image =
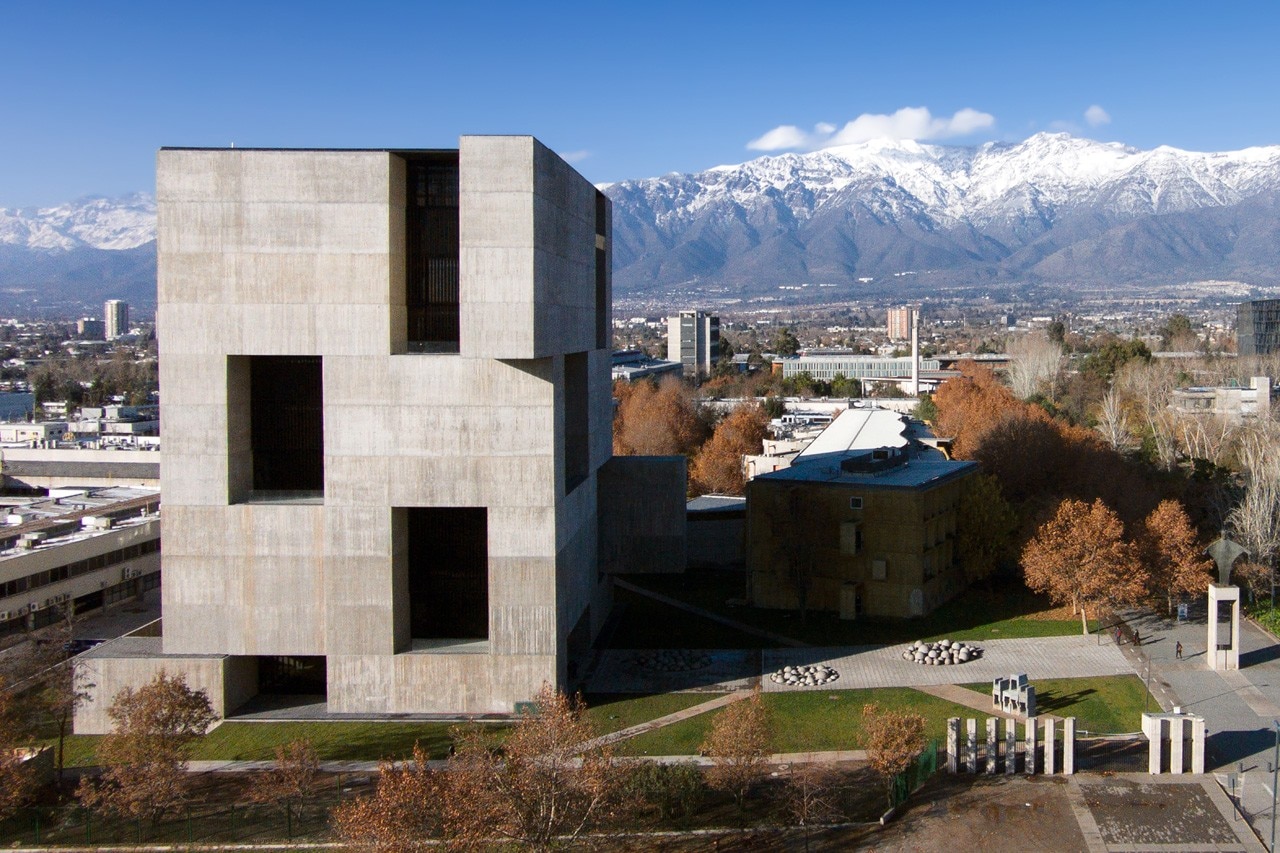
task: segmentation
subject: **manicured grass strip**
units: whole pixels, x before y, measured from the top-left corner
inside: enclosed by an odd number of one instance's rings
[[[652,720],[707,702],[721,695],[716,693],[672,693],[644,696],[625,694],[588,694],[583,698],[588,707],[587,713],[599,734],[607,734]]]
[[[232,722],[224,723],[196,743],[191,754],[192,760],[269,760],[274,758],[274,748],[296,739],[310,739],[321,760],[376,760],[389,757],[399,759],[411,755],[415,742],[420,742],[431,758],[445,758],[448,753],[452,723],[341,721],[293,722]],[[588,713],[600,733],[604,734],[654,719],[710,700],[719,694],[662,694],[647,696],[623,695],[587,695]],[[66,742],[65,763],[67,767],[93,765],[100,736],[70,736]],[[500,732],[505,727],[487,724]]]
[[[627,576],[630,582],[755,627],[819,646],[874,645],[944,638],[980,641],[998,639],[1071,635],[1081,632],[1078,619],[1044,619],[1036,616],[1052,607],[1047,598],[1033,594],[1020,584],[1007,585],[992,592],[972,588],[926,617],[898,620],[865,618],[852,621],[842,620],[833,612],[809,612],[803,620],[798,612],[726,605],[727,600],[743,598],[742,575],[728,572],[703,572],[678,575]],[[705,621],[685,613],[682,624],[671,626],[681,639],[673,639],[671,631],[651,622],[643,627],[647,644],[634,646],[642,649],[663,643],[663,647],[730,647],[694,641],[701,632],[715,638],[715,630]],[[777,644],[753,635],[740,634],[740,648],[772,647]],[[616,639],[611,645],[618,648],[629,647]],[[1091,631],[1098,623],[1090,621]]]
[[[196,742],[190,757],[194,760],[266,760],[274,758],[274,747],[298,739],[310,739],[321,760],[375,760],[383,758],[402,758],[411,754],[415,742],[420,742],[433,759],[446,757],[450,743],[448,732],[454,724],[414,722],[226,722]],[[69,767],[95,764],[95,750],[101,736],[82,736],[67,738],[65,764]]]
[[[1146,710],[1159,710],[1159,705],[1154,698],[1148,699],[1148,692],[1142,680],[1136,675],[1055,679],[1033,679],[1031,683],[1036,689],[1037,713],[1047,713],[1062,717],[1073,716],[1077,718],[1077,730],[1106,734],[1130,733],[1141,730],[1141,714]],[[965,687],[989,697],[991,692],[991,684],[966,684]]]
[[[876,702],[889,709],[920,714],[926,718],[928,738],[945,739],[945,720],[952,716],[966,717],[978,715],[973,710],[908,688],[878,688],[861,690],[823,691],[763,694],[763,702],[770,712],[773,729],[772,752],[799,752],[860,749],[861,715],[864,704]],[[619,752],[630,755],[692,755],[697,753],[718,711],[699,716],[643,734],[617,744]]]

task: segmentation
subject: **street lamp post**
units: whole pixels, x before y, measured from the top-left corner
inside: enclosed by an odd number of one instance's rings
[[[1272,789],[1273,797],[1272,820],[1270,848],[1271,853],[1276,853],[1276,828],[1277,790],[1277,781],[1280,776],[1280,720],[1274,720],[1274,724],[1276,736],[1272,765],[1273,781]]]

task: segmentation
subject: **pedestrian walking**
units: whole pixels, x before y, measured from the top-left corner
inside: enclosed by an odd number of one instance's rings
[[[1137,629],[1133,629],[1133,642],[1135,646],[1140,646],[1141,642],[1139,633]]]
[[[1183,647],[1180,641],[1176,643],[1175,650],[1175,657],[1179,660],[1183,659]]]

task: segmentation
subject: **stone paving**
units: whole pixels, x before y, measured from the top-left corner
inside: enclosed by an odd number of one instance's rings
[[[982,682],[1013,674],[1026,673],[1033,682],[1038,679],[1133,674],[1134,668],[1109,636],[1089,635],[988,641],[980,644],[984,651],[981,658],[963,664],[944,666],[924,666],[901,658],[905,645],[834,648],[767,649],[762,652],[764,671],[771,672],[789,664],[823,664],[835,668],[841,675],[836,684],[802,687],[775,684],[766,680],[763,686],[765,691],[854,689],[880,687],[904,687]]]
[[[690,650],[705,656],[709,665],[695,669],[666,671],[644,663],[654,655],[654,650],[630,650],[611,649],[601,651],[589,680],[587,693],[723,692],[748,689],[756,684],[760,675],[759,652],[752,650]]]

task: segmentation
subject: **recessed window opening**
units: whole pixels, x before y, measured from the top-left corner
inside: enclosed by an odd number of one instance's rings
[[[252,461],[252,486],[255,496],[286,496],[309,497],[324,496],[324,439],[322,361],[319,356],[250,356],[249,361],[249,412]]]
[[[405,510],[407,522],[407,550],[410,632],[412,639],[433,640],[485,640],[489,639],[487,512],[486,508],[432,508],[412,507]]]
[[[327,692],[327,675],[326,658],[322,656],[264,656],[258,658],[258,694],[281,696],[325,696]]]
[[[589,467],[588,380],[588,353],[573,353],[565,356],[564,402],[564,457],[565,495],[569,494],[588,477]]]
[[[457,152],[407,155],[406,268],[407,346],[410,352],[456,353],[459,349],[459,163]]]

